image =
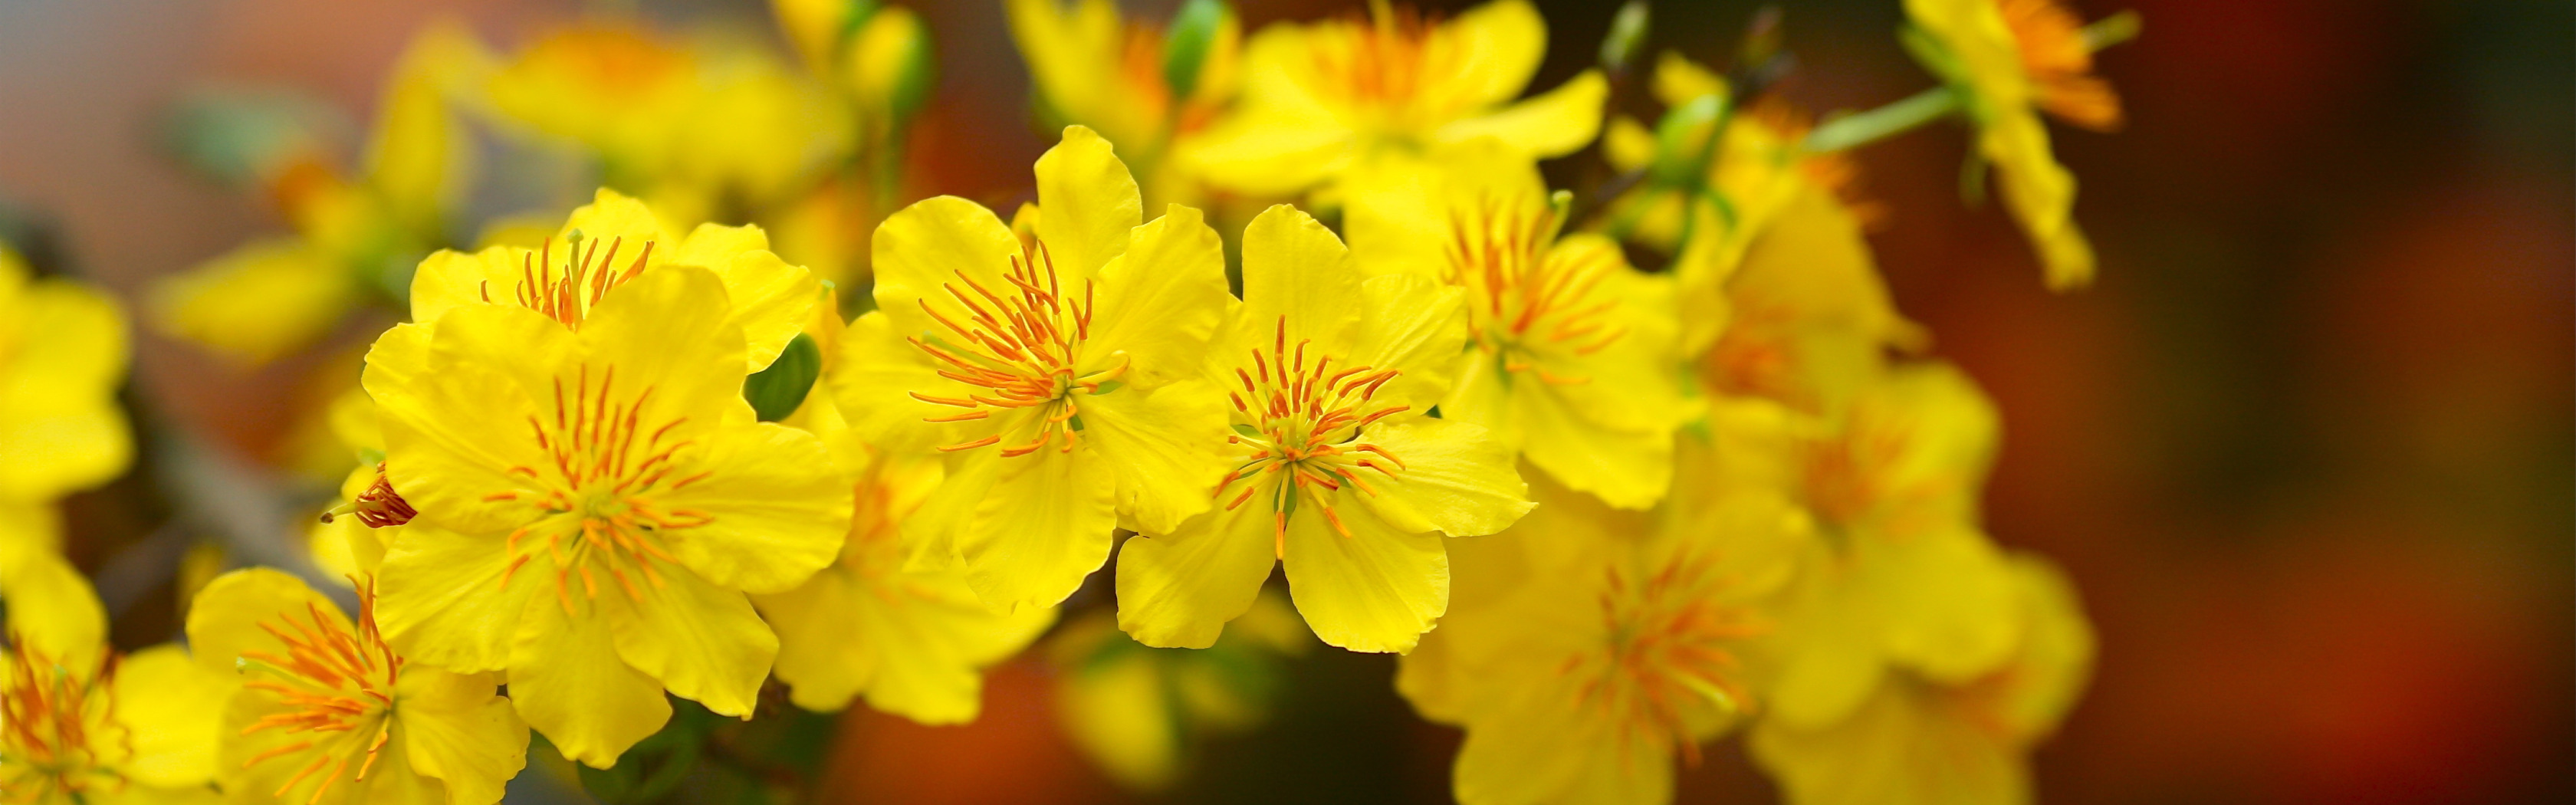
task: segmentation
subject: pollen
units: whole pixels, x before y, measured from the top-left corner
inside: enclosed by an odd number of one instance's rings
[[[1284,536],[1288,520],[1302,497],[1344,538],[1353,536],[1333,507],[1344,488],[1375,496],[1366,476],[1396,479],[1404,464],[1395,454],[1365,439],[1365,428],[1387,417],[1410,410],[1410,406],[1375,402],[1374,396],[1401,372],[1360,365],[1335,368],[1335,357],[1310,348],[1310,339],[1289,344],[1285,316],[1280,317],[1268,348],[1253,347],[1234,373],[1241,390],[1228,392],[1238,426],[1229,441],[1248,450],[1245,460],[1221,479],[1214,494],[1221,499],[1239,484],[1225,508],[1232,510],[1265,493],[1274,515],[1274,550],[1284,558]]]

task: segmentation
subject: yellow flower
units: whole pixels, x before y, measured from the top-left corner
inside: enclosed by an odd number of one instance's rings
[[[1817,519],[1823,537],[1805,548],[1798,580],[1782,595],[1780,628],[1763,649],[1778,670],[1770,717],[1804,729],[1838,722],[1894,670],[1952,683],[1990,672],[2019,639],[2005,558],[1978,526],[1977,501],[1994,449],[1998,425],[1993,407],[1964,375],[1944,364],[1897,366],[1853,401],[1842,421],[1821,423],[1766,400],[1744,399],[1722,402],[1712,423],[1730,484],[1787,489]]]
[[[1623,508],[1645,508],[1664,495],[1672,476],[1672,432],[1696,412],[1684,402],[1673,283],[1668,278],[1632,270],[1615,241],[1591,232],[1559,236],[1565,213],[1528,158],[1490,138],[1434,153],[1435,169],[1373,172],[1355,179],[1346,218],[1354,251],[1372,273],[1412,275],[1464,290],[1469,324],[1468,356],[1439,405],[1445,419],[1476,424],[1558,480]]]
[[[443,250],[425,258],[414,278],[411,294],[412,320],[432,324],[448,311],[467,306],[498,305],[525,307],[576,329],[614,290],[640,276],[677,265],[710,269],[722,282],[730,306],[726,324],[739,328],[747,340],[746,367],[753,372],[768,365],[796,335],[813,308],[819,283],[807,269],[785,263],[769,250],[765,233],[757,227],[701,224],[684,238],[674,235],[644,203],[602,187],[591,204],[574,210],[557,237],[533,249],[500,245],[471,254]]]
[[[1214,186],[1274,197],[1313,188],[1377,158],[1403,158],[1426,147],[1490,136],[1536,158],[1567,154],[1591,142],[1598,131],[1608,84],[1596,71],[1587,71],[1551,92],[1514,104],[1544,56],[1547,35],[1544,21],[1526,0],[1495,0],[1438,23],[1378,0],[1367,18],[1269,26],[1256,33],[1246,47],[1243,98],[1238,110],[1196,141],[1182,159]]]
[[[1163,791],[1180,777],[1202,735],[1246,732],[1266,721],[1286,678],[1285,659],[1305,653],[1313,643],[1291,606],[1273,589],[1262,593],[1211,648],[1187,651],[1148,649],[1121,635],[1110,612],[1096,611],[1068,624],[1049,640],[1045,654],[1057,671],[1054,708],[1064,731],[1078,749],[1114,780],[1133,790]]]
[[[1757,708],[1743,660],[1748,641],[1768,629],[1767,599],[1789,579],[1797,549],[1812,536],[1807,519],[1778,494],[1677,495],[1653,512],[1620,511],[1554,483],[1538,482],[1538,508],[1507,532],[1480,541],[1462,564],[1461,580],[1489,591],[1459,605],[1400,667],[1397,687],[1426,717],[1463,726],[1467,734],[1453,773],[1460,803],[1663,803],[1671,800],[1673,758],[1696,764],[1701,746]],[[1681,486],[1704,494],[1712,467],[1706,447],[1692,441]]]
[[[1114,0],[1009,0],[1007,6],[1014,39],[1027,62],[1041,112],[1053,120],[1090,127],[1133,154],[1143,154],[1144,195],[1149,199],[1194,203],[1202,194],[1182,171],[1162,169],[1162,156],[1172,153],[1180,142],[1207,128],[1232,100],[1240,85],[1241,25],[1229,6],[1217,3],[1214,24],[1185,34],[1204,38],[1195,57],[1175,52],[1177,32],[1149,22],[1123,20]]]
[[[483,89],[492,107],[503,119],[542,137],[569,141],[599,160],[609,184],[644,193],[690,217],[708,216],[727,200],[758,206],[787,191],[797,177],[838,157],[851,125],[821,87],[801,79],[761,46],[733,41],[673,42],[627,22],[594,21],[559,29],[525,46],[494,71]]]
[[[295,149],[263,170],[267,189],[297,234],[248,243],[184,273],[159,281],[151,291],[150,313],[156,329],[246,366],[258,366],[319,341],[377,287],[389,267],[406,263],[445,237],[446,214],[469,184],[474,166],[465,136],[448,99],[485,66],[480,46],[463,29],[442,23],[414,37],[383,89],[380,109],[356,179],[348,179],[314,148]]]
[[[1923,330],[1896,311],[1855,214],[1826,188],[1809,185],[1787,198],[1749,243],[1716,298],[1692,295],[1685,306],[1687,318],[1719,306],[1724,326],[1699,359],[1699,373],[1704,387],[1721,394],[1764,397],[1831,420],[1883,372],[1888,350],[1920,347],[1927,337]]]
[[[2025,756],[2030,748],[2050,734],[2079,695],[2090,673],[2095,642],[2070,583],[2054,568],[2038,558],[2018,554],[2009,558],[2013,616],[2025,624],[2021,641],[2001,667],[1972,679],[1950,683],[1902,674],[1889,677],[1845,719],[1824,727],[1802,728],[1776,718],[1755,725],[1749,743],[1752,756],[1782,784],[1788,802],[1804,805],[2023,803],[2035,800]]]
[[[127,365],[128,347],[123,315],[111,299],[89,288],[59,279],[31,279],[27,267],[6,246],[0,246],[0,498],[38,503],[109,480],[123,471],[131,461],[132,445],[125,419],[114,400]]]
[[[0,591],[5,591],[11,644],[0,661],[0,711],[5,711],[6,729],[0,729],[0,802],[57,805],[81,803],[213,803],[220,798],[209,785],[215,776],[220,706],[234,685],[228,676],[205,673],[177,646],[164,644],[124,657],[107,647],[105,615],[89,585],[66,562],[48,553],[25,553],[0,559]]]
[[[1194,209],[1174,205],[1151,224],[1141,221],[1139,190],[1106,141],[1076,125],[1036,163],[1038,207],[1024,209],[1025,241],[991,212],[962,198],[940,197],[915,204],[891,217],[874,236],[877,310],[852,323],[834,386],[864,439],[896,451],[936,446],[947,454],[946,479],[905,525],[932,557],[955,556],[985,604],[1003,611],[1058,604],[1107,559],[1116,527],[1163,534],[1209,505],[1208,493],[1223,470],[1219,444],[1203,435],[1223,429],[1222,394],[1196,374],[1209,336],[1229,300],[1219,240]]]
[[[1030,608],[998,615],[983,606],[960,569],[905,570],[909,551],[899,526],[941,481],[941,463],[923,456],[887,454],[858,442],[827,397],[817,393],[790,422],[808,427],[824,439],[854,489],[854,514],[838,560],[795,589],[784,593],[753,596],[753,602],[777,632],[780,643],[775,672],[798,706],[817,711],[839,710],[863,694],[870,707],[932,725],[971,722],[979,712],[982,668],[1017,653],[1055,621],[1053,608]]]
[[[220,778],[235,802],[402,802],[486,805],[500,800],[503,784],[524,766],[529,733],[506,699],[495,694],[497,675],[454,673],[407,661],[384,643],[376,627],[372,587],[361,587],[359,615],[354,623],[332,602],[291,575],[255,567],[221,575],[199,592],[189,610],[187,631],[195,661],[209,674],[244,679],[224,707]]]
[[[2108,84],[2092,74],[2092,51],[2097,47],[2080,20],[2058,0],[1906,0],[1907,13],[1914,27],[1907,41],[1921,61],[1949,84],[1978,128],[1977,150],[1996,170],[2005,202],[2039,251],[2050,288],[2062,290],[2089,284],[2094,271],[2094,256],[2087,240],[2071,219],[2076,183],[2071,173],[2055,160],[2039,113],[2043,111],[2071,123],[2100,131],[2117,128],[2122,120],[2118,98]]]
[[[403,324],[377,340],[364,383],[381,408],[387,489],[416,512],[382,559],[380,618],[387,640],[407,657],[462,673],[508,670],[516,710],[568,756],[602,769],[669,718],[664,689],[726,715],[747,716],[778,644],[743,595],[790,590],[832,560],[847,529],[850,493],[811,434],[754,420],[743,397],[745,343],[723,284],[707,269],[681,265],[640,272],[586,310],[579,331],[518,305],[461,305],[439,317],[434,328]]]
[[[1210,374],[1227,378],[1233,434],[1212,428],[1202,438],[1231,446],[1235,467],[1211,488],[1222,505],[1169,531],[1147,531],[1121,550],[1117,580],[1121,627],[1149,646],[1206,647],[1227,622],[1245,612],[1276,561],[1284,566],[1296,607],[1323,642],[1361,652],[1408,652],[1448,607],[1447,537],[1487,535],[1508,526],[1531,508],[1507,448],[1474,423],[1424,416],[1449,388],[1461,341],[1461,292],[1409,273],[1364,277],[1341,242],[1307,214],[1281,204],[1256,217],[1244,234],[1244,299],[1211,344]]]

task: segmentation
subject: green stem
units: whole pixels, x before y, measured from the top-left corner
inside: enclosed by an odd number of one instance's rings
[[[2118,13],[2090,24],[2081,30],[2083,39],[2088,51],[2096,51],[2134,39],[2141,31],[2141,16],[2133,10]]]
[[[1878,108],[1829,120],[1811,131],[1804,144],[1807,151],[1819,153],[1839,151],[1864,145],[1910,130],[1958,111],[1959,106],[1957,94],[1947,87],[1935,87]]]

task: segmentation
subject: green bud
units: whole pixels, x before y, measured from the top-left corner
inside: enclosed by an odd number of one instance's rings
[[[882,116],[896,127],[908,122],[927,100],[935,79],[936,63],[928,31],[917,14],[902,6],[885,6],[867,17],[855,35],[844,61],[846,77],[853,92],[868,113]]]
[[[807,397],[819,374],[822,358],[820,351],[810,336],[799,333],[771,365],[745,379],[743,391],[744,397],[753,407],[760,421],[773,422],[783,419],[793,413]]]
[[[1641,51],[1649,32],[1650,14],[1648,3],[1644,0],[1630,0],[1619,8],[1602,43],[1600,53],[1601,66],[1614,74],[1627,68]]]
[[[1708,170],[1702,159],[1710,152],[1708,139],[1718,135],[1714,128],[1726,113],[1727,98],[1719,95],[1705,95],[1670,109],[1657,125],[1657,156],[1649,169],[1651,178],[1659,184],[1672,185],[1692,184],[1701,180]]]
[[[1190,97],[1196,88],[1207,57],[1232,15],[1232,11],[1223,0],[1187,0],[1173,16],[1164,41],[1163,75],[1175,101]]]

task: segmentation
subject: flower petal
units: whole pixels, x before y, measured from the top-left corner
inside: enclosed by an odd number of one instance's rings
[[[1439,143],[1461,143],[1484,137],[1496,138],[1534,157],[1547,158],[1569,154],[1591,143],[1599,131],[1608,90],[1607,80],[1596,70],[1587,70],[1555,89],[1490,114],[1458,120],[1441,127],[1433,138]]]
[[[616,389],[651,389],[641,413],[643,421],[666,421],[682,417],[704,417],[703,411],[721,411],[721,421],[748,423],[756,419],[742,393],[745,342],[742,328],[729,319],[725,284],[710,271],[692,266],[668,266],[645,274],[614,289],[590,314],[579,333],[581,345],[594,374],[614,369]],[[557,368],[555,382],[574,379],[571,367]],[[543,388],[531,388],[531,394],[543,394]]]
[[[1293,206],[1282,204],[1265,209],[1246,227],[1243,238],[1243,300],[1232,336],[1238,344],[1269,344],[1279,337],[1278,328],[1284,320],[1286,340],[1292,344],[1310,338],[1327,354],[1348,354],[1357,338],[1362,309],[1351,301],[1358,299],[1362,278],[1342,241],[1311,216]]]
[[[397,715],[405,743],[404,754],[411,770],[442,782],[449,805],[489,805],[501,799],[505,783],[525,768],[530,731],[508,698],[497,695],[491,675],[461,675],[417,664],[406,667],[398,684],[402,703]]]
[[[1515,470],[1510,449],[1491,439],[1483,428],[1462,422],[1405,415],[1380,422],[1362,436],[1393,454],[1402,466],[1391,481],[1372,481],[1380,494],[1362,497],[1376,513],[1397,528],[1412,532],[1437,530],[1451,536],[1478,536],[1502,531],[1532,508],[1526,485]]]
[[[503,537],[469,535],[416,523],[404,527],[387,550],[378,581],[377,619],[386,639],[408,659],[462,672],[496,671],[509,667],[522,618],[533,598],[554,606],[554,597],[537,593],[549,583],[550,566],[524,567],[515,574],[507,572],[513,558]],[[535,545],[524,545],[523,552],[535,552]]]
[[[960,284],[960,276],[988,289],[1010,288],[1003,276],[1021,254],[1020,240],[990,210],[960,197],[942,196],[920,201],[895,213],[877,228],[872,243],[872,269],[875,275],[874,294],[880,310],[893,319],[892,331],[900,336],[913,335],[941,327],[921,310],[925,301],[946,310],[957,309],[955,299],[942,285],[957,285],[959,293],[973,293]]]
[[[1098,312],[1090,326],[1084,354],[1087,369],[1105,368],[1108,354],[1125,351],[1135,374],[1126,382],[1151,388],[1197,371],[1209,338],[1233,300],[1225,280],[1225,263],[1220,240],[1196,209],[1171,204],[1160,218],[1133,230],[1133,241],[1099,273]],[[1053,207],[1048,209],[1040,221],[1054,221]]]
[[[1210,505],[1210,493],[1225,470],[1222,436],[1227,423],[1223,399],[1205,380],[1189,379],[1154,390],[1130,389],[1078,398],[1085,429],[1079,434],[1105,470],[1117,478],[1117,505],[1127,524],[1145,533],[1166,533]]]
[[[91,289],[61,281],[42,281],[26,285],[16,304],[26,318],[13,324],[32,336],[18,341],[5,367],[0,367],[0,495],[29,499],[48,499],[111,479],[130,464],[133,447],[124,415],[114,402],[115,387],[127,367],[128,347],[124,317],[113,301]]]
[[[1251,608],[1277,559],[1274,543],[1275,514],[1265,507],[1247,505],[1230,510],[1220,509],[1191,519],[1169,534],[1129,538],[1120,549],[1116,582],[1120,628],[1145,645],[1166,648],[1206,648],[1214,644],[1226,624]]]
[[[1062,601],[1106,561],[1115,528],[1116,475],[1094,448],[1082,447],[1068,453],[1049,447],[1021,457],[1001,458],[996,482],[953,536],[953,546],[979,596],[998,613],[1054,605]]]
[[[235,675],[237,659],[246,653],[257,652],[286,657],[286,645],[261,624],[285,625],[282,620],[291,617],[295,623],[311,623],[316,615],[343,633],[354,632],[352,624],[335,603],[319,594],[297,577],[274,569],[253,567],[228,572],[206,584],[191,601],[187,611],[186,632],[192,656],[208,674]]]
[[[1096,278],[1109,261],[1128,250],[1131,230],[1143,223],[1141,194],[1134,177],[1114,153],[1112,145],[1089,128],[1077,125],[1064,128],[1060,142],[1042,155],[1034,166],[1040,215],[1037,227],[1039,238],[1058,271],[1068,278]]]
[[[1336,512],[1353,536],[1343,537],[1328,525],[1319,512],[1303,512],[1289,518],[1283,562],[1296,608],[1323,642],[1355,651],[1403,653],[1409,651],[1447,608],[1450,576],[1443,538],[1435,533],[1404,533],[1361,506],[1343,506]]]
[[[743,329],[746,341],[746,365],[753,373],[771,364],[811,317],[821,282],[805,267],[789,264],[770,251],[767,237],[758,226],[725,226],[701,223],[679,246],[670,259],[671,265],[692,265],[710,269],[722,282],[732,305],[729,321]]]
[[[696,701],[718,714],[748,718],[777,651],[777,639],[740,592],[723,588],[681,568],[665,568],[661,574],[664,583],[648,587],[639,601],[609,590],[596,599],[613,635],[617,655],[637,672],[660,681],[672,694]]]
[[[760,594],[792,589],[836,557],[850,525],[851,489],[832,468],[830,458],[814,435],[770,422],[722,429],[710,439],[695,468],[708,474],[701,480],[661,494],[659,502],[674,510],[685,509],[710,514],[710,523],[659,532],[679,560],[717,586]]]
[[[1467,335],[1468,319],[1464,308],[1465,292],[1460,288],[1443,285],[1419,274],[1407,273],[1370,277],[1361,285],[1362,308],[1368,312],[1366,324],[1350,359],[1352,364],[1396,369],[1404,373],[1379,389],[1376,399],[1411,406],[1413,411],[1426,412],[1447,394],[1464,363],[1461,358]]]
[[[660,730],[672,713],[660,682],[620,660],[610,620],[587,600],[575,599],[576,613],[569,613],[553,598],[531,600],[513,644],[509,673],[510,698],[520,716],[569,759],[600,769],[610,768],[629,747]]]
[[[127,656],[119,661],[111,695],[117,703],[116,717],[125,726],[132,754],[120,771],[135,782],[160,787],[202,786],[214,779],[223,706],[235,689],[236,681],[230,674],[218,675],[205,672],[175,644],[161,644]]]
[[[5,603],[7,628],[15,641],[61,659],[93,657],[107,645],[107,619],[102,606],[88,581],[59,552],[35,546],[20,546],[0,555],[0,603]]]

